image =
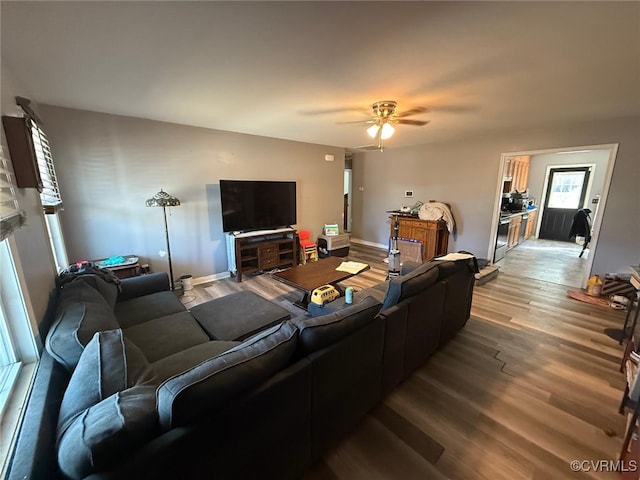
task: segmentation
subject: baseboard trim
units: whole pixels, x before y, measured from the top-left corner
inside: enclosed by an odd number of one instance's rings
[[[214,274],[206,276],[194,278],[192,281],[192,285],[197,285],[227,278],[231,276],[230,272],[225,272]]]
[[[350,240],[351,242],[360,244],[384,249],[388,249],[388,245],[368,241],[361,239],[355,238],[351,238]]]

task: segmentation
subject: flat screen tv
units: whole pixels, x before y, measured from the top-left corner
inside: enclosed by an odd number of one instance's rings
[[[290,226],[297,223],[296,210],[296,182],[290,181],[258,181],[236,180],[220,180],[220,190],[223,230],[224,232],[272,229]]]

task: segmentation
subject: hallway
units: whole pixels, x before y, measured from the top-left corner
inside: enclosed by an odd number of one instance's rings
[[[495,263],[503,273],[564,285],[577,288],[581,288],[583,280],[587,278],[588,274],[587,264],[588,258],[591,253],[588,247],[581,259],[578,256],[582,250],[582,246],[572,242],[568,242],[549,240],[543,240],[531,238],[511,249],[503,259]]]

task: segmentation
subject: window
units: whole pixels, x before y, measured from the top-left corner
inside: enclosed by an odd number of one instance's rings
[[[24,299],[16,265],[10,244],[13,240],[11,234],[25,223],[26,217],[19,207],[15,194],[12,172],[0,146],[0,222],[1,226],[0,251],[0,477],[4,470],[8,453],[13,442],[16,429],[28,389],[21,389],[22,395],[15,394],[16,385],[26,377],[31,378],[37,358],[37,349],[30,319]],[[30,368],[24,368],[27,363]]]
[[[20,210],[15,194],[14,185],[12,178],[12,173],[8,166],[2,147],[0,145],[0,241],[4,240],[16,229],[21,227],[25,223],[26,219],[24,212]]]
[[[45,213],[49,214],[53,214],[62,208],[62,202],[49,143],[45,133],[39,125],[30,117],[31,131],[35,153],[41,178],[43,185],[43,189],[40,194],[41,200]]]
[[[52,250],[57,272],[60,272],[69,266],[68,256],[67,258],[66,250],[58,213],[49,215],[45,215],[45,221]]]
[[[32,322],[22,292],[18,266],[12,253],[13,237],[0,241],[0,321],[0,478],[4,477],[7,461],[14,442],[18,427],[33,377],[38,356],[36,341],[33,333],[37,327]]]
[[[553,176],[548,205],[549,208],[575,209],[580,208],[581,197],[585,175],[585,171],[569,171],[565,172],[555,172]]]
[[[58,273],[69,265],[58,213],[62,208],[62,200],[59,188],[52,154],[48,139],[41,125],[42,123],[30,106],[30,100],[17,96],[16,101],[26,114],[31,133],[33,149],[36,158],[42,186],[40,197],[45,215],[45,222],[52,251]]]

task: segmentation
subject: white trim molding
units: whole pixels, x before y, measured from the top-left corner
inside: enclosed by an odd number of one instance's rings
[[[364,245],[369,246],[380,248],[387,250],[389,249],[388,245],[383,244],[369,241],[361,239],[355,238],[350,238],[351,242]]]

